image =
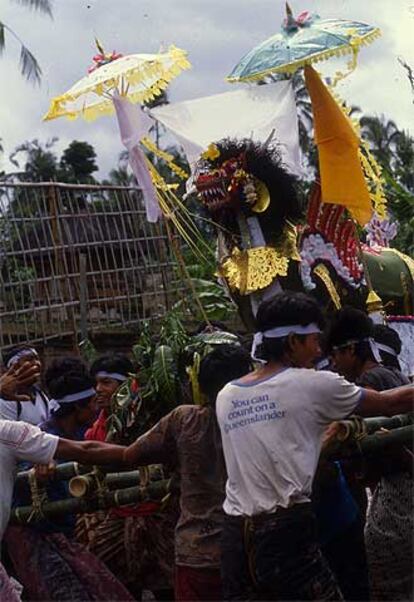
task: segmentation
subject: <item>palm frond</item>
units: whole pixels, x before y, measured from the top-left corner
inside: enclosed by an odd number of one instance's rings
[[[33,54],[22,43],[21,47],[20,58],[20,67],[22,75],[31,83],[40,84],[41,77],[42,73],[40,66],[37,61]]]
[[[3,23],[1,21],[0,24],[0,54],[1,54],[5,47],[5,27]]]
[[[53,15],[52,10],[52,2],[49,0],[13,0],[23,6],[46,14],[52,18]]]

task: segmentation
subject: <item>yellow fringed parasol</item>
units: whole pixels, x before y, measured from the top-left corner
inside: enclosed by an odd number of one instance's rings
[[[122,141],[129,154],[129,162],[142,191],[148,220],[155,223],[163,212],[168,212],[160,188],[154,185],[148,161],[140,146],[140,139],[146,136],[149,118],[134,103],[144,103],[152,100],[163,93],[171,80],[183,70],[191,67],[184,50],[171,46],[167,51],[156,54],[135,54],[124,56],[116,51],[106,54],[100,42],[95,40],[99,53],[93,57],[94,65],[88,69],[88,74],[75,84],[64,94],[53,98],[44,120],[49,120],[61,117],[75,119],[80,116],[89,121],[101,116],[116,113]]]
[[[123,56],[114,52],[109,54],[105,53],[100,43],[96,41],[100,53],[94,57],[94,66],[89,69],[89,73],[75,84],[65,93],[52,99],[48,111],[43,120],[49,120],[64,116],[69,119],[76,119],[79,115],[90,122],[100,116],[113,114],[115,109],[112,100],[115,94],[127,98],[133,103],[144,103],[152,100],[161,94],[172,80],[182,71],[191,67],[185,51],[172,45],[167,51],[156,54],[134,54]]]
[[[290,74],[305,66],[332,58],[351,54],[351,60],[348,65],[348,72],[352,71],[356,66],[357,55],[361,46],[369,44],[380,36],[380,30],[376,27],[360,22],[338,19],[321,19],[317,16],[305,10],[295,18],[289,5],[286,2],[286,17],[281,32],[267,39],[247,53],[234,68],[227,78],[228,82],[248,82],[261,80],[267,76],[283,73]],[[337,79],[341,79],[345,75],[338,72]]]

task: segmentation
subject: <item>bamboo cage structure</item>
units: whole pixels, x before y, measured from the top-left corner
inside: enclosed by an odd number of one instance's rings
[[[45,343],[58,339],[71,338],[75,344],[82,338],[97,332],[109,333],[123,329],[129,333],[145,319],[153,320],[162,317],[178,299],[183,297],[185,284],[177,276],[175,261],[166,229],[163,224],[149,224],[146,219],[140,190],[135,187],[56,183],[15,183],[1,182],[0,187],[0,345],[3,349],[19,343]]]

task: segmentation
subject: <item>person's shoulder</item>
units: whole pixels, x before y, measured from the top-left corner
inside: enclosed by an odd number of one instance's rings
[[[17,447],[22,444],[30,433],[35,427],[24,422],[10,420],[6,420],[0,419],[0,442],[11,447]]]
[[[201,413],[203,407],[195,404],[184,404],[178,406],[171,411],[166,417],[169,421],[177,422],[189,417],[192,417]]]
[[[293,369],[290,377],[297,387],[299,387],[311,394],[316,392],[330,394],[334,394],[337,392],[343,391],[344,387],[351,385],[342,375],[332,371],[320,371],[313,369],[300,369]]]
[[[358,378],[357,384],[361,386],[370,388],[381,391],[397,387],[406,384],[402,374],[395,371],[391,368],[381,365],[377,365],[366,371]]]
[[[185,404],[176,407],[169,415],[174,419],[183,419],[189,417],[189,418],[206,415],[211,412],[213,406],[206,404],[208,405],[189,404]]]
[[[317,370],[313,368],[291,368],[290,370],[285,372],[284,377],[293,381],[294,382],[325,383],[330,383],[343,379],[337,373],[330,371]]]

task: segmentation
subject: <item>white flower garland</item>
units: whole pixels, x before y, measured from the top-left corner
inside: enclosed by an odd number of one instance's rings
[[[317,287],[311,276],[313,266],[318,261],[324,260],[333,266],[340,277],[348,283],[353,288],[359,288],[364,281],[357,282],[352,276],[348,268],[343,263],[339,257],[336,249],[332,242],[326,242],[320,234],[311,234],[301,240],[301,248],[300,252],[301,258],[300,269],[302,281],[306,290],[311,290]]]

